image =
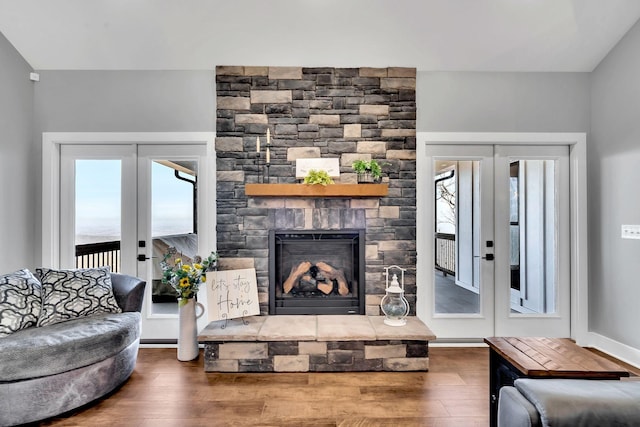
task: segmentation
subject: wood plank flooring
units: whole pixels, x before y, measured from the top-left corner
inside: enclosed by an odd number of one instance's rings
[[[190,426],[336,426],[344,427],[397,426],[467,427],[488,425],[489,410],[488,397],[488,348],[447,348],[435,347],[429,349],[430,371],[414,373],[382,372],[378,373],[262,373],[233,374],[204,373],[202,355],[194,362],[177,362],[175,349],[141,348],[135,371],[126,383],[109,396],[71,413],[39,423],[43,426],[133,426],[137,427]]]

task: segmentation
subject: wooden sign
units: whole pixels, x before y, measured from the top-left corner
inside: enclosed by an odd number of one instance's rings
[[[206,273],[208,313],[209,321],[214,321],[256,315],[260,314],[258,296],[256,273],[254,268],[245,269],[209,272]]]

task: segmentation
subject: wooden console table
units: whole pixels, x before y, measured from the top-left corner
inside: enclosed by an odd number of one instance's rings
[[[592,379],[618,379],[629,376],[629,372],[617,364],[588,350],[577,345],[571,340],[567,338],[503,337],[491,337],[484,340],[490,347],[490,388],[489,392],[490,408],[490,426],[497,426],[497,415],[499,391],[501,387],[513,385],[516,378],[569,378]]]

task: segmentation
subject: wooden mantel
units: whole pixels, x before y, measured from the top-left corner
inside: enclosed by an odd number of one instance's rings
[[[317,184],[313,185],[307,184],[254,184],[249,183],[245,185],[245,193],[247,196],[260,197],[351,197],[355,198],[364,197],[383,197],[388,195],[388,184],[330,184],[325,186]]]

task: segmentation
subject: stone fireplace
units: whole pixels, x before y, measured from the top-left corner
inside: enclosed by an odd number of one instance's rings
[[[416,285],[414,272],[416,263],[416,100],[415,96],[416,72],[413,68],[250,67],[236,66],[216,67],[217,131],[216,135],[217,199],[217,244],[221,268],[256,268],[261,314],[269,314],[271,309],[269,243],[269,230],[324,231],[363,230],[363,248],[358,256],[365,258],[359,266],[357,286],[364,294],[358,305],[358,314],[380,315],[379,304],[384,292],[384,266],[398,265],[409,270],[405,280],[405,293],[414,315]],[[388,185],[388,194],[382,197],[358,196],[328,197],[246,196],[245,185],[258,183],[297,184],[295,176],[296,158],[339,158],[340,172],[339,184],[355,184],[356,178],[350,166],[355,159],[376,159],[383,167],[383,182]],[[268,175],[256,162],[256,137],[260,137],[264,148],[267,129],[272,133],[271,162]]]
[[[406,327],[396,328],[384,324],[379,305],[385,291],[384,266],[397,265],[407,269],[404,292],[415,314],[416,232],[416,71],[412,68],[216,67],[217,124],[216,149],[217,161],[217,246],[221,268],[256,268],[261,316],[211,323],[198,337],[205,346],[205,370],[211,372],[324,372],[347,371],[428,371],[428,342],[436,337],[416,316],[409,316]],[[318,191],[299,191],[304,184],[296,184],[295,165],[298,158],[339,158],[339,185],[359,188],[350,165],[357,159],[377,159],[383,166],[385,193],[355,191],[328,195]],[[268,128],[272,137],[269,173],[257,163],[256,136],[263,140]],[[256,193],[251,189],[265,184],[270,188],[295,185],[295,193]],[[311,306],[316,310],[320,300],[330,300],[335,306],[319,314],[297,314]],[[278,305],[284,315],[270,315]],[[313,253],[320,242],[328,246]],[[299,256],[301,246],[307,253]]]
[[[271,230],[269,237],[269,314],[365,314],[364,295],[365,283],[364,230]]]

